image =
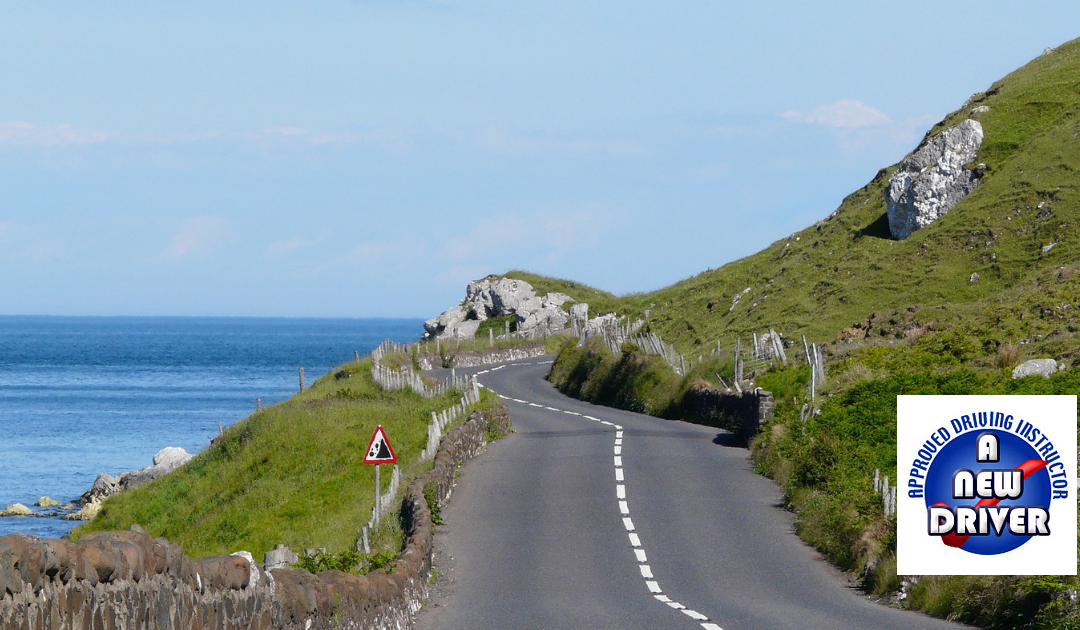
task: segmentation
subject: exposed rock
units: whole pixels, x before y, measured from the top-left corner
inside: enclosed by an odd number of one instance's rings
[[[32,510],[26,506],[20,503],[8,504],[3,510],[0,510],[0,517],[21,516],[32,516],[33,514]]]
[[[556,291],[540,298],[528,282],[495,276],[489,276],[467,284],[465,300],[459,305],[446,311],[437,317],[425,321],[423,339],[441,338],[462,339],[474,337],[479,327],[479,323],[487,319],[515,315],[519,330],[528,330],[547,323],[550,330],[560,330],[564,328],[568,319],[561,307],[572,300],[568,295]]]
[[[1055,51],[1055,47],[1046,47],[1042,53],[1041,56],[1045,56],[1051,54]]]
[[[59,502],[47,496],[41,496],[34,504],[35,506],[40,507],[51,507],[63,505]]]
[[[977,272],[973,272],[969,278],[969,282],[973,283],[978,281],[980,280],[980,276]]]
[[[1053,249],[1056,245],[1058,243],[1054,242],[1056,243],[1051,243],[1041,248],[1042,253],[1047,253]]]
[[[1016,379],[1037,374],[1047,377],[1057,371],[1058,367],[1055,359],[1033,359],[1027,361],[1013,369],[1011,378]]]
[[[584,321],[588,317],[589,307],[588,303],[582,302],[571,305],[569,312],[572,318]]]
[[[985,113],[990,111],[991,107],[984,105],[973,108],[969,114],[973,116],[981,113]]]
[[[503,278],[491,286],[495,317],[518,313],[522,303],[537,297],[534,289],[529,283],[519,280]],[[540,309],[541,303],[537,302],[532,310]]]
[[[188,462],[194,456],[181,447],[165,447],[156,454],[152,461],[154,466],[161,466],[165,467],[170,471]]]
[[[91,489],[80,497],[79,503],[86,504],[95,501],[100,501],[120,491],[120,478],[106,473],[101,473],[95,480]]]
[[[560,307],[565,303],[573,301],[571,297],[565,294],[557,292],[553,292],[546,295],[542,300],[542,307]]]
[[[90,521],[94,519],[101,510],[102,504],[100,500],[95,499],[86,503],[78,511],[66,514],[61,516],[61,520],[76,521]]]
[[[983,126],[977,121],[968,119],[932,138],[905,159],[891,178],[886,192],[887,212],[891,235],[898,240],[905,239],[915,231],[928,225],[945,214],[977,186],[979,179],[974,171],[966,169],[965,165],[973,161],[983,141]]]
[[[119,485],[121,490],[128,490],[144,486],[156,479],[171,472],[191,459],[193,455],[178,447],[166,447],[157,453],[153,459],[154,465],[137,470],[124,473],[120,477]]]
[[[554,332],[561,331],[566,325],[569,320],[567,314],[557,307],[553,306],[547,306],[534,311],[523,317],[521,313],[517,313],[517,330],[522,332],[546,326],[549,332]]]

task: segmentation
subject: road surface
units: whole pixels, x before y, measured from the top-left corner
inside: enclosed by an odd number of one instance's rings
[[[597,406],[566,397],[545,380],[551,364],[550,357],[459,371],[477,374],[482,384],[500,394],[510,407],[515,432],[489,446],[485,453],[465,466],[436,537],[443,557],[451,557],[447,586],[418,614],[418,627],[425,630],[628,629],[780,630],[895,629],[956,629],[962,626],[877,604],[849,586],[842,575],[793,534],[792,515],[783,509],[778,488],[768,479],[754,473],[745,449],[735,446],[730,434],[710,428]]]

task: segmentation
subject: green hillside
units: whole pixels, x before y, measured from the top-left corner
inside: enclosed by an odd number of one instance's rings
[[[688,391],[731,376],[734,339],[773,328],[793,341],[801,335],[824,345],[828,377],[810,407],[810,369],[802,360],[801,342],[788,351],[800,357],[786,368],[776,364],[753,380],[775,396],[775,415],[751,446],[756,468],[779,484],[800,536],[857,578],[868,593],[902,606],[977,625],[998,628],[1080,628],[1079,581],[1072,576],[998,577],[936,576],[905,582],[896,573],[895,516],[886,516],[873,485],[874,469],[896,480],[896,396],[900,394],[1074,394],[1080,392],[1080,368],[1013,381],[1010,368],[1026,358],[1051,357],[1070,367],[1080,358],[1080,173],[1080,43],[1079,39],[1034,60],[977,95],[930,130],[927,140],[973,115],[982,123],[985,137],[975,162],[987,165],[979,186],[946,215],[900,242],[889,237],[885,195],[894,166],[881,170],[871,182],[846,198],[831,216],[752,255],[654,292],[601,300],[598,310],[648,318],[647,328],[672,343],[695,364],[684,377],[675,374],[664,361],[627,346],[616,356],[603,343],[565,344],[549,377],[563,392],[597,402],[667,417],[696,420],[683,401]],[[544,278],[544,287],[556,287],[585,302],[596,289]],[[698,362],[719,340],[725,352]]]
[[[961,122],[975,106],[990,106],[990,111],[974,115],[986,134],[977,161],[988,165],[979,187],[945,216],[901,242],[889,238],[884,190],[896,165],[881,170],[871,182],[845,199],[833,214],[810,227],[778,241],[758,253],[659,290],[616,299],[591,287],[515,272],[511,275],[573,296],[623,314],[640,315],[651,306],[649,327],[688,355],[770,326],[786,335],[832,341],[843,329],[877,314],[877,335],[898,337],[916,322],[969,327],[990,350],[1003,341],[1030,342],[1054,354],[1065,352],[1079,325],[1075,306],[1059,308],[1077,294],[1076,265],[1080,256],[1080,192],[1077,175],[1080,161],[1080,41],[1073,41],[1013,72],[933,127],[927,138]],[[749,288],[734,308],[732,300]]]

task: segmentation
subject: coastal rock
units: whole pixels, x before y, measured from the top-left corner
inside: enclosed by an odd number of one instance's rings
[[[94,519],[101,510],[102,504],[100,500],[95,499],[86,503],[78,511],[66,514],[61,516],[61,520],[74,521],[90,521]]]
[[[59,502],[47,496],[41,496],[34,504],[35,506],[40,507],[51,507],[63,505]]]
[[[32,510],[26,506],[20,503],[8,504],[3,510],[0,510],[0,517],[23,516],[32,516],[33,514]]]
[[[581,302],[571,305],[569,310],[571,318],[583,321],[587,319],[589,311],[589,303]]]
[[[886,193],[887,213],[891,234],[894,239],[902,240],[944,215],[977,186],[979,179],[976,172],[964,167],[975,158],[983,140],[983,127],[978,121],[968,119],[926,142],[904,160],[891,178]]]
[[[442,332],[439,336],[445,339],[469,339],[474,338],[480,324],[480,320],[467,320],[455,324]]]
[[[79,503],[86,504],[95,501],[101,501],[110,496],[117,493],[121,490],[120,485],[120,478],[106,473],[101,473],[95,480],[92,488],[80,497]]]
[[[565,294],[558,292],[552,292],[543,297],[542,302],[542,307],[553,307],[558,308],[569,302],[573,301],[571,297]]]
[[[141,487],[162,476],[171,472],[189,461],[195,456],[181,448],[175,447],[166,447],[157,453],[153,459],[154,465],[122,474],[119,481],[120,490],[128,490]]]
[[[1015,379],[1037,374],[1047,377],[1057,371],[1058,367],[1055,359],[1032,359],[1014,368],[1012,372],[1012,378]]]

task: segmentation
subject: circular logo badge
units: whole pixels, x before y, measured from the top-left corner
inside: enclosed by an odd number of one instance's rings
[[[1051,495],[1050,477],[1046,468],[1041,466],[1026,477],[1016,472],[1023,469],[1025,462],[1036,461],[1043,465],[1042,458],[1029,442],[1014,434],[1004,431],[968,431],[958,436],[943,446],[932,462],[926,475],[925,500],[927,507],[943,504],[954,510],[958,508],[976,508],[979,518],[989,520],[985,510],[977,510],[983,506],[996,506],[1002,508],[1038,507],[1049,511]],[[1013,533],[1007,523],[983,527],[987,533],[977,533],[962,537],[953,537],[945,543],[975,554],[994,555],[1014,550],[1030,540],[1031,535]],[[988,461],[985,455],[980,458],[980,439],[989,434],[996,437],[997,461]],[[1021,488],[1016,488],[1015,481],[1022,478]],[[988,475],[978,475],[983,471],[996,471]],[[994,498],[980,491],[989,489]],[[1009,498],[997,498],[1007,493]],[[972,483],[966,484],[969,476]]]

